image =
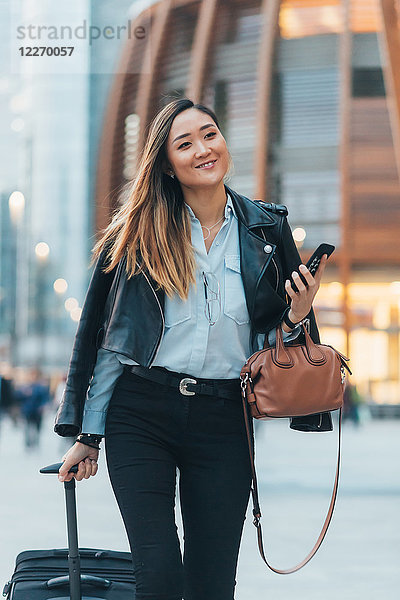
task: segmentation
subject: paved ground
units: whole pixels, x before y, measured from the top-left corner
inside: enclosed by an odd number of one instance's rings
[[[286,576],[277,575],[268,570],[258,553],[255,528],[252,524],[250,508],[246,522],[238,567],[236,600],[377,600],[394,600],[399,598],[400,580],[400,484],[399,480],[400,420],[394,421],[366,421],[359,430],[346,423],[343,433],[343,456],[339,495],[333,522],[321,549],[313,561],[298,573]],[[336,446],[336,433],[307,434],[290,431],[286,421],[259,423],[256,434],[257,465],[262,499],[264,540],[272,564],[284,568],[300,560],[309,550],[324,518],[332,485]],[[0,504],[0,587],[12,573],[16,554],[23,549],[65,547],[63,487],[55,477],[39,475],[39,467],[60,460],[63,453],[62,439],[52,433],[52,415],[48,415],[40,450],[26,454],[23,447],[22,433],[5,420],[0,426],[0,458],[2,469]],[[128,551],[127,540],[110,485],[102,456],[98,476],[78,484],[80,546],[94,546]],[[178,528],[182,536],[178,502]]]

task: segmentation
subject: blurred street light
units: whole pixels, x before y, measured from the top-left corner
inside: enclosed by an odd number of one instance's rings
[[[45,358],[45,348],[46,334],[48,315],[48,281],[49,275],[48,271],[50,250],[49,245],[45,242],[38,242],[34,248],[37,263],[36,268],[35,304],[36,314],[36,329],[39,340],[38,353],[38,364],[44,364]]]
[[[39,260],[43,261],[47,260],[47,259],[49,255],[50,249],[47,243],[45,242],[40,242],[36,244],[35,248],[35,252],[36,256]]]
[[[70,312],[75,309],[78,308],[79,304],[78,300],[76,298],[70,297],[66,299],[64,304],[65,308],[68,312]]]
[[[298,227],[293,230],[293,237],[296,242],[304,242],[306,236],[306,232],[304,228],[300,227]]]
[[[23,193],[16,190],[10,194],[9,199],[9,203],[10,217],[12,222],[15,226],[22,221],[24,213],[25,205],[25,198]]]
[[[59,278],[54,281],[53,286],[54,289],[57,294],[63,294],[67,291],[68,287],[68,284],[66,280],[62,278]]]
[[[78,322],[80,319],[82,308],[81,307],[77,307],[70,312],[71,319],[76,322]]]

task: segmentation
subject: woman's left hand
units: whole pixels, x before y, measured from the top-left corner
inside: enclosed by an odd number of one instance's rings
[[[325,253],[322,258],[314,277],[303,263],[299,267],[299,271],[306,280],[307,285],[304,284],[297,271],[293,271],[292,276],[294,282],[299,291],[295,292],[292,287],[290,279],[285,281],[285,288],[287,293],[291,299],[291,308],[288,315],[293,322],[298,322],[302,320],[307,316],[311,309],[314,298],[319,288],[322,276],[328,259]]]

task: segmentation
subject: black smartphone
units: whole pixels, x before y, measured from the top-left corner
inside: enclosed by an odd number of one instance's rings
[[[314,276],[318,268],[321,261],[323,255],[326,254],[328,259],[335,249],[335,246],[325,243],[321,243],[317,248],[307,262],[306,265],[312,275]],[[295,292],[299,292],[297,287],[291,279],[292,288]],[[298,271],[302,280],[304,284],[306,284],[306,280],[299,271]]]

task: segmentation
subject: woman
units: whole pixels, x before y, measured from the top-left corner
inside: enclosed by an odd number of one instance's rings
[[[166,105],[152,121],[138,171],[126,201],[117,211],[93,251],[97,261],[86,296],[74,344],[64,395],[56,417],[55,432],[65,436],[83,432],[63,458],[59,480],[70,480],[69,468],[79,462],[77,481],[97,473],[98,443],[105,436],[107,467],[129,540],[137,581],[137,600],[231,600],[233,596],[239,547],[251,485],[251,471],[238,376],[247,356],[263,346],[265,333],[273,344],[276,326],[281,322],[287,340],[294,339],[302,329],[295,324],[308,317],[313,340],[319,341],[312,305],[325,267],[325,255],[314,278],[301,262],[286,218],[286,207],[250,201],[224,184],[231,158],[213,110],[182,98]],[[329,412],[291,421],[291,428],[320,431],[333,428]],[[182,559],[174,514],[176,475],[177,468],[184,533],[184,554]],[[293,292],[289,279],[291,274],[299,292]]]

